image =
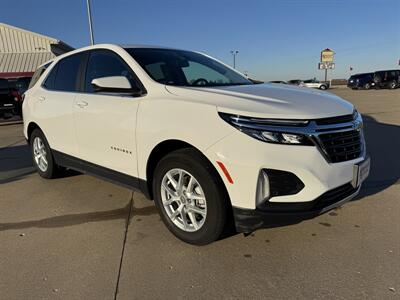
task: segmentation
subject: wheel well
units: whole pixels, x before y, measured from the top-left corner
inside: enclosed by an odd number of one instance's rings
[[[159,161],[164,157],[170,153],[177,150],[188,148],[196,150],[207,161],[215,172],[215,174],[228,200],[228,213],[227,226],[221,236],[230,235],[230,230],[235,227],[232,204],[226,187],[222,178],[217,170],[214,166],[204,154],[198,149],[192,145],[182,141],[178,140],[167,140],[157,145],[152,151],[149,157],[147,164],[146,170],[147,186],[145,187],[148,191],[143,191],[149,199],[154,199],[152,186],[153,184],[153,177],[155,169]]]
[[[178,140],[168,140],[162,142],[155,147],[152,151],[150,155],[147,163],[146,172],[147,185],[148,195],[153,200],[152,182],[155,169],[159,161],[164,157],[170,153],[174,151],[186,148],[191,148],[196,149],[195,147],[185,142]]]
[[[38,128],[39,130],[40,128],[36,123],[32,122],[30,123],[29,124],[27,130],[27,137],[29,142],[30,138],[30,137],[33,131]]]
[[[215,171],[219,179],[227,194],[228,195],[227,191],[222,179],[212,163],[209,160],[202,152],[192,145],[188,143],[178,140],[166,140],[157,145],[152,151],[150,155],[148,160],[146,169],[147,189],[146,194],[150,199],[154,199],[153,196],[152,182],[155,169],[159,161],[164,157],[170,153],[177,150],[190,148],[195,150],[201,155],[208,161]]]

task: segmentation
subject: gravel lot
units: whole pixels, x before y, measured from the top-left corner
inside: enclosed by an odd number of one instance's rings
[[[22,125],[0,125],[0,299],[173,299],[182,298],[201,299],[205,298],[252,299],[400,299],[400,90],[354,91],[342,88],[330,90],[354,103],[364,116],[368,150],[372,157],[372,170],[360,196],[344,206],[320,217],[287,227],[260,230],[249,236],[235,235],[207,246],[197,247],[184,244],[172,236],[163,225],[152,202],[145,200],[143,195],[89,176],[71,173],[65,178],[47,181],[40,178],[33,170],[29,152],[22,134]]]

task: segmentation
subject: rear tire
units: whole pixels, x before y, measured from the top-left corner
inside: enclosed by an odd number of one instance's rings
[[[34,129],[30,137],[30,144],[33,162],[35,166],[37,171],[42,178],[49,179],[58,177],[61,174],[62,168],[55,163],[53,155],[50,147],[43,133],[40,129]]]
[[[158,210],[162,220],[169,230],[178,238],[188,243],[198,245],[203,245],[208,244],[218,239],[225,228],[228,217],[229,200],[220,178],[218,174],[210,162],[196,150],[190,148],[175,151],[162,158],[156,167],[154,175],[153,186],[153,193]]]
[[[392,81],[389,85],[389,89],[395,89],[397,86],[396,82],[394,81]]]
[[[366,90],[369,90],[371,87],[372,86],[368,83],[367,82],[364,86],[365,91]]]
[[[322,85],[318,88],[322,90],[326,90],[327,88],[327,86],[326,85]]]

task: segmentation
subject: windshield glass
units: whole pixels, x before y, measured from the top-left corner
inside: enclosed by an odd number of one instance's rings
[[[197,53],[188,51],[167,49],[137,48],[126,48],[125,50],[129,53],[154,80],[162,84],[178,86],[192,86],[201,87],[218,86],[241,85],[248,85],[253,84],[250,80],[218,62],[204,55]]]

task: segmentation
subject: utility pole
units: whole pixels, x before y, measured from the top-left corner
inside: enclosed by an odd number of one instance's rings
[[[93,27],[92,22],[91,9],[90,0],[85,1],[87,2],[87,11],[88,15],[89,27],[90,33],[91,45],[94,45],[94,40]]]
[[[235,70],[236,66],[236,55],[240,52],[237,50],[231,50],[230,52],[233,56],[233,67]]]

